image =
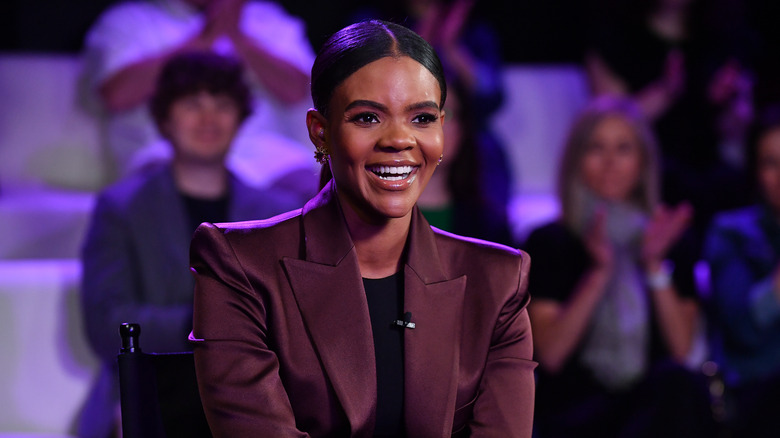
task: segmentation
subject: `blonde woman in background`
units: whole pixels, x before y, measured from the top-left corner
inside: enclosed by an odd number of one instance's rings
[[[686,254],[683,237],[693,214],[689,205],[669,207],[658,205],[658,160],[654,138],[636,106],[630,101],[608,97],[595,100],[576,120],[568,137],[560,168],[558,193],[563,211],[559,220],[532,231],[524,248],[535,258],[529,285],[534,301],[528,306],[534,332],[535,359],[539,362],[535,426],[541,438],[562,437],[695,437],[706,432],[707,401],[692,375],[682,366],[691,351],[699,312],[692,275],[694,255]]]

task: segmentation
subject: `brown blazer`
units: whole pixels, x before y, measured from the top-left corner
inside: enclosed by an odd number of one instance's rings
[[[196,278],[193,339],[196,365],[202,401],[215,437],[372,437],[377,399],[374,350],[368,308],[354,248],[331,183],[301,209],[268,220],[201,226],[194,236],[191,249],[192,270]],[[525,308],[529,299],[526,289],[530,259],[526,253],[499,245],[460,237],[431,228],[417,208],[413,212],[404,277],[404,310],[411,312],[417,328],[404,330],[404,412],[406,436],[426,438],[455,436],[490,437],[531,437],[534,388],[531,329]]]

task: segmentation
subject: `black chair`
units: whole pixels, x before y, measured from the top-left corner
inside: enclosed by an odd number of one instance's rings
[[[123,323],[119,329],[122,340],[122,347],[118,359],[120,383],[120,394],[123,438],[171,438],[178,437],[211,438],[211,434],[204,414],[198,390],[192,353],[173,353],[159,354],[142,352],[139,343],[140,328],[139,324]]]

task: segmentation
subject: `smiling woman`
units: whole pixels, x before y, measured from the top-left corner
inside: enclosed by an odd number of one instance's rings
[[[324,45],[312,68],[312,95],[315,107],[305,115],[310,136],[328,178],[320,193],[300,210],[263,221],[200,226],[192,242],[191,262],[196,281],[192,338],[202,400],[214,436],[325,437],[427,437],[472,436],[530,437],[534,392],[532,341],[526,309],[529,256],[521,251],[488,242],[464,238],[432,229],[415,205],[442,157],[446,91],[441,65],[429,44],[408,29],[391,23],[371,21],[354,24],[334,34]]]

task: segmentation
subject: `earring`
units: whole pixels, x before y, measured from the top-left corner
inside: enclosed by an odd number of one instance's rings
[[[438,167],[439,163],[440,165],[443,159],[443,154],[441,154],[438,160],[436,165],[437,165]]]
[[[315,160],[320,164],[324,164],[327,162],[328,152],[325,148],[321,146],[317,146],[314,155]]]

